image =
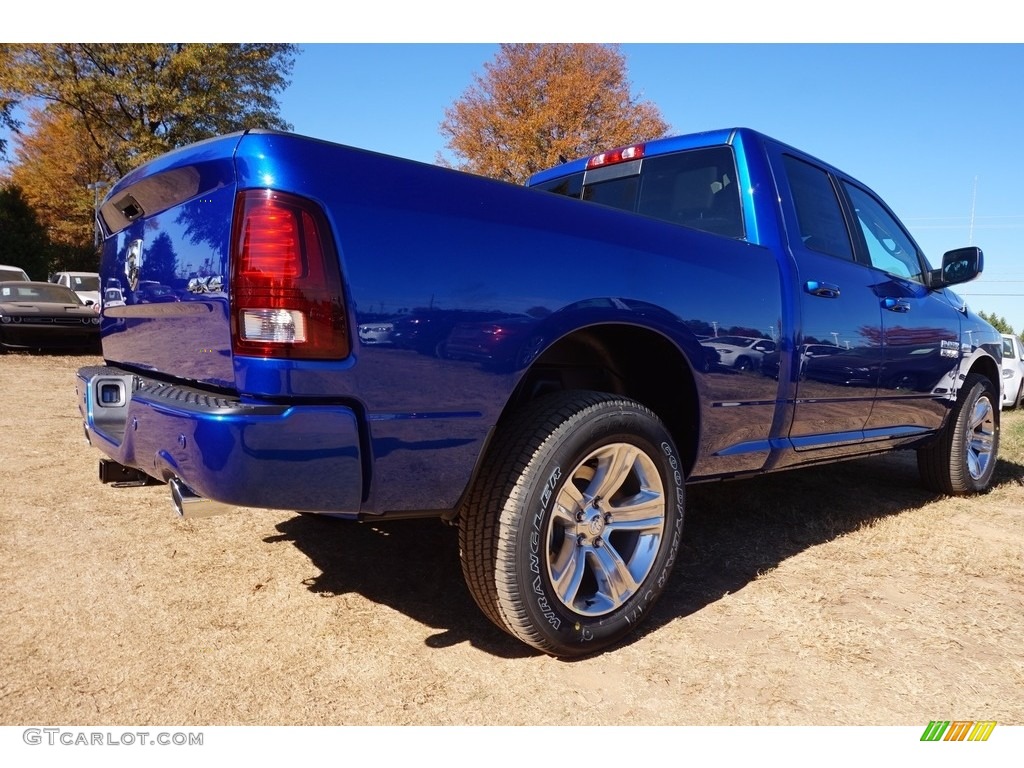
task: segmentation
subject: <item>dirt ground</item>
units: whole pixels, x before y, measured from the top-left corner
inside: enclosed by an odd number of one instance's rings
[[[119,489],[98,483],[98,452],[85,445],[74,397],[74,371],[97,357],[0,355],[0,560],[0,725],[48,724],[332,725],[925,725],[932,719],[977,719],[1024,725],[1024,414],[1004,413],[1002,456],[993,493],[973,499],[938,498],[919,489],[912,455],[874,459],[691,489],[682,552],[673,580],[642,632],[600,656],[569,662],[538,654],[501,633],[479,613],[461,580],[455,530],[433,521],[362,524],[250,509],[206,520],[178,521],[165,486]]]

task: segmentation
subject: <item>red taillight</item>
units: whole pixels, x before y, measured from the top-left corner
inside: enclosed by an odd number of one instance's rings
[[[300,276],[302,261],[300,247],[299,221],[294,211],[284,206],[273,198],[262,201],[262,205],[246,208],[240,251],[241,261],[240,269],[242,273],[253,275],[261,274],[292,278]]]
[[[644,156],[645,144],[637,144],[631,146],[618,148],[593,156],[588,160],[586,168],[591,169],[642,158]]]
[[[349,352],[346,316],[338,258],[331,245],[325,219],[317,206],[306,199],[267,190],[252,190],[239,193],[235,207],[231,262],[231,316],[233,352],[242,355],[296,359],[334,359],[346,357]]]

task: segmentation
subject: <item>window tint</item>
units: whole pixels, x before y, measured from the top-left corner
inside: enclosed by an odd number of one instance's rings
[[[541,189],[597,203],[714,233],[736,238],[744,237],[741,201],[733,153],[729,147],[723,146],[648,157],[632,165],[632,172],[624,166],[610,166],[537,185]]]
[[[637,193],[639,188],[639,176],[635,175],[592,184],[586,184],[583,189],[582,199],[623,210],[632,211],[636,210]]]
[[[75,276],[72,278],[74,290],[89,291],[97,291],[100,289],[99,278],[91,276]]]
[[[800,237],[806,247],[816,251],[852,261],[854,257],[849,234],[836,192],[827,173],[821,169],[790,156],[785,156],[784,161],[800,231]]]
[[[81,305],[81,301],[75,293],[68,288],[54,284],[48,284],[32,283],[20,285],[15,283],[7,283],[0,288],[0,296],[19,301],[30,301]]]
[[[637,208],[639,213],[702,230],[735,238],[742,237],[744,233],[740,196],[732,151],[725,146],[681,152],[644,159],[642,182]]]
[[[582,173],[572,174],[572,175],[535,185],[533,188],[579,199],[581,193],[583,177]]]
[[[900,277],[921,282],[922,278],[921,260],[918,251],[897,221],[893,218],[877,200],[863,190],[850,184],[844,185],[854,207],[856,216],[867,246],[870,261],[873,266],[886,272]]]

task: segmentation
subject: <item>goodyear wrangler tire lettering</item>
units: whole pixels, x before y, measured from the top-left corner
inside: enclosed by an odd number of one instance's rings
[[[551,655],[572,656],[594,652],[622,638],[647,616],[666,585],[679,545],[685,508],[683,476],[671,436],[655,414],[632,400],[596,392],[563,392],[537,400],[501,428],[459,517],[461,558],[467,585],[483,612],[500,627],[521,640]]]

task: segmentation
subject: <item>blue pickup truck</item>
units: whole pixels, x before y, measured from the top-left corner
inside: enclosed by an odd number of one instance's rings
[[[934,269],[889,208],[869,188],[828,164],[752,130],[739,128],[657,140],[575,160],[534,176],[525,187],[280,132],[247,131],[188,146],[147,163],[118,182],[101,205],[103,287],[102,337],[104,365],[79,370],[77,390],[87,438],[101,452],[100,479],[106,482],[165,481],[179,515],[200,516],[238,505],[376,519],[434,516],[458,526],[463,572],[476,603],[495,624],[531,646],[558,657],[588,654],[620,640],[647,615],[668,580],[681,537],[687,484],[752,475],[897,450],[916,450],[923,484],[941,494],[984,492],[991,483],[998,450],[1001,337],[948,288],[980,274],[984,257],[978,248],[951,249]],[[146,299],[151,286],[161,286],[161,302]]]

